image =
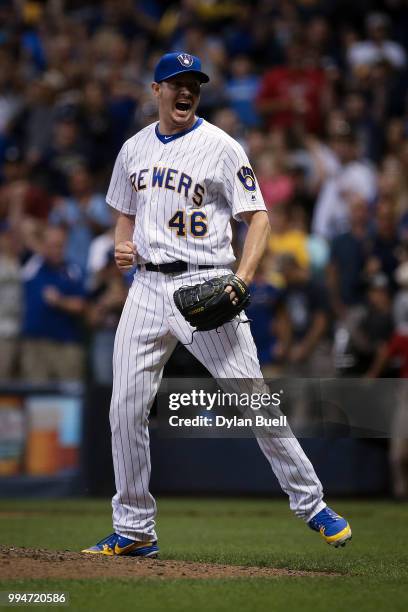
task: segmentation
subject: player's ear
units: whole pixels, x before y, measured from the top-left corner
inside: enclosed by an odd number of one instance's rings
[[[154,96],[157,97],[158,97],[160,89],[160,84],[155,82],[154,81],[151,85],[152,91]]]

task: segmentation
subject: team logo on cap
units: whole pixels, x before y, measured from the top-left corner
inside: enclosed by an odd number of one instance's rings
[[[182,53],[177,56],[178,61],[180,62],[183,67],[189,67],[193,64],[193,60],[194,61],[192,56],[186,53]]]
[[[256,190],[256,182],[254,173],[251,168],[243,165],[237,173],[238,177],[245,189],[252,192]]]

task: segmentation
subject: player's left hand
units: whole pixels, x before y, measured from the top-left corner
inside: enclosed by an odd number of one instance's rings
[[[238,303],[239,302],[238,297],[236,293],[231,285],[229,285],[225,288],[224,292],[229,293],[230,299],[233,305],[236,306]]]
[[[225,289],[225,292],[229,293],[230,299],[232,303],[234,306],[238,305],[239,301],[239,296],[232,285],[228,285]],[[239,272],[234,275],[235,278],[239,280],[247,287],[249,286],[250,280],[238,271]]]
[[[219,327],[235,318],[250,302],[250,297],[247,285],[237,276],[232,273],[221,277],[216,277],[195,286],[184,286],[175,291],[174,300],[177,307],[188,323],[199,331],[208,331]]]

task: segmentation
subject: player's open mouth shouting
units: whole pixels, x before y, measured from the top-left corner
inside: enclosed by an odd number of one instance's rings
[[[161,108],[161,123],[160,127],[164,134],[171,134],[174,130],[189,129],[194,123],[195,119],[195,114],[200,98],[200,81],[193,73],[180,76],[176,76],[156,85],[154,90],[155,94],[159,99],[159,104]]]
[[[186,129],[190,127],[194,121],[195,117],[195,112],[199,101],[200,91],[200,83],[191,74],[181,82],[178,80],[173,83],[169,82],[167,85],[176,89],[177,95],[172,116],[172,120],[176,119],[177,124],[179,127],[181,122],[185,122]]]
[[[192,107],[193,106],[191,101],[182,99],[176,102],[175,107],[178,111],[185,113],[187,113]]]

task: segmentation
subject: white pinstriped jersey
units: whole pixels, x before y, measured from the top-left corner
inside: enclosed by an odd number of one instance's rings
[[[140,263],[148,261],[158,264],[180,260],[197,265],[219,265],[221,275],[234,260],[231,244],[230,219],[245,211],[266,209],[248,160],[241,146],[220,129],[200,119],[191,130],[167,138],[157,132],[157,125],[150,125],[128,140],[118,155],[107,196],[108,203],[118,210],[135,216],[134,240]],[[252,393],[253,381],[263,378],[249,325],[240,325],[245,319],[228,323],[218,329],[196,333],[174,305],[174,292],[183,285],[201,283],[214,277],[214,270],[189,270],[179,274],[167,274],[141,269],[135,277],[129,292],[116,333],[113,361],[113,386],[110,419],[112,434],[112,453],[115,473],[116,493],[112,501],[114,532],[125,537],[142,542],[157,540],[155,528],[156,504],[149,487],[151,469],[148,426],[148,415],[162,378],[164,365],[179,341],[218,379],[246,381]],[[284,436],[258,436],[258,443],[285,492],[289,495],[291,509],[301,518],[307,521],[325,507],[321,484],[300,445],[287,428]],[[232,389],[226,381],[226,392]]]
[[[125,142],[117,157],[106,199],[109,205],[121,212],[135,216],[135,229],[133,239],[137,249],[139,263],[150,261],[157,264],[181,260],[193,264],[230,265],[235,259],[231,245],[231,216],[238,219],[241,212],[266,209],[263,199],[247,157],[241,146],[222,130],[200,118],[190,130],[168,137],[159,134],[157,123],[149,125]]]

